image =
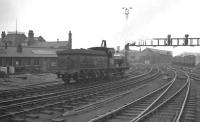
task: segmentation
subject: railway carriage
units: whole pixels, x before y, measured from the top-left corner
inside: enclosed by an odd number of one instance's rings
[[[57,74],[59,78],[63,78],[61,79],[66,83],[71,83],[81,81],[85,81],[93,79],[101,79],[109,77],[112,77],[113,74],[118,73],[122,75],[124,71],[128,69],[128,67],[116,67],[114,63],[114,49],[112,48],[107,48],[106,46],[103,46],[99,47],[94,47],[87,49],[72,49],[60,51],[57,51],[58,59],[58,70]]]

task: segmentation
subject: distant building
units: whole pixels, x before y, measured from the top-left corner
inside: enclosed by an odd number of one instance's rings
[[[18,46],[16,45],[27,43],[25,41],[27,37],[26,36],[24,33],[18,32],[19,33],[12,32],[8,32],[6,36],[5,32],[2,32],[1,37],[1,45],[5,45],[6,44],[8,46]]]
[[[33,41],[30,45],[29,43],[29,47],[33,47],[48,48],[52,48],[67,49],[72,49],[72,34],[70,30],[68,36],[68,41],[57,41],[59,40],[55,41],[48,42],[44,41],[38,41],[34,40],[34,43]]]
[[[9,33],[2,32],[0,40],[0,67],[3,66],[14,66],[17,72],[27,73],[28,72],[46,72],[55,71],[57,66],[57,56],[56,51],[66,49],[71,49],[72,45],[72,36],[71,32],[69,32],[69,36],[70,36],[68,41],[62,41],[46,42],[46,41],[42,36],[36,37],[34,37],[34,33],[31,29],[28,34],[28,38],[24,33],[13,33],[9,32]]]
[[[6,35],[5,31],[2,32],[1,37],[1,46],[5,45],[10,46],[16,46],[20,45],[25,46],[30,46],[32,44],[42,42],[46,42],[44,38],[42,36],[36,37],[34,37],[34,34],[32,30],[29,30],[28,37],[24,34],[26,33],[20,32],[8,32]]]
[[[184,52],[180,54],[174,57],[174,58],[178,57],[182,57],[182,58],[186,56],[193,56],[196,58],[194,59],[190,58],[190,61],[195,60],[194,63],[195,61],[195,65],[199,65],[200,63],[200,53],[192,52]],[[175,58],[175,60],[176,60],[176,59]]]
[[[0,50],[0,66],[13,66],[15,67],[17,72],[38,72],[43,72],[52,71],[56,69],[57,63],[57,58],[56,51],[59,49],[52,49],[38,48],[24,47],[20,46],[22,47],[6,47],[8,48],[1,47]],[[22,49],[19,49],[20,48]]]
[[[41,42],[30,45],[30,47],[34,47],[47,48],[54,48],[67,49],[71,49],[71,46],[70,46],[68,41],[59,41],[55,42]]]
[[[171,62],[172,58],[172,53],[171,51],[159,50],[157,49],[147,48],[143,50],[140,55],[140,60],[141,64],[142,62],[146,64],[169,64]]]
[[[138,62],[140,54],[140,52],[136,50],[129,50],[128,53],[128,62],[130,63],[134,63]]]

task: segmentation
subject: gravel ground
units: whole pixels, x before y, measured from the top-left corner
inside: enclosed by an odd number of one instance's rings
[[[59,78],[58,80],[56,74],[46,73],[42,73],[44,74],[27,74],[19,75],[15,75],[9,76],[11,77],[7,80],[9,81],[4,81],[4,79],[0,79],[0,90],[4,90],[16,88],[21,87],[25,87],[23,86],[38,84],[43,83],[47,82],[46,83],[54,81],[57,82],[62,82]],[[21,77],[26,77],[26,79],[20,78]]]
[[[194,90],[195,88],[196,96],[196,106],[197,104],[196,111],[196,122],[199,122],[200,120],[200,82],[198,81],[192,80],[192,82],[191,86]]]

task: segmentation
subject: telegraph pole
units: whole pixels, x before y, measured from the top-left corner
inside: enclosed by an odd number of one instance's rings
[[[125,42],[125,48],[124,46],[125,54],[125,60],[126,66],[129,65],[128,62],[128,56],[129,44],[127,42],[127,38],[124,39],[126,39]],[[123,11],[124,9],[126,20],[126,26],[128,26],[128,17],[130,13],[130,9],[132,9],[132,7],[127,7],[129,8],[125,7],[122,7]]]
[[[131,8],[132,10],[132,7],[126,8],[128,7],[123,7],[121,8],[125,10],[126,21],[127,19],[128,21],[128,16],[130,12],[129,12]]]

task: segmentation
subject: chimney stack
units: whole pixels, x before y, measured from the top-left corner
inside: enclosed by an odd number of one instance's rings
[[[34,36],[33,30],[29,30],[28,37],[29,38],[33,38]]]
[[[72,35],[71,31],[69,31],[68,38],[68,44],[70,49],[72,49]]]
[[[29,30],[28,37],[28,45],[30,45],[34,43],[34,34],[33,30]]]
[[[17,47],[17,50],[15,50],[19,53],[22,53],[23,49],[22,45],[20,43]]]

